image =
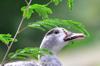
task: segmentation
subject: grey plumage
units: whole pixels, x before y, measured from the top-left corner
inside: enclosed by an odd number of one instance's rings
[[[36,62],[32,61],[17,61],[15,62],[7,63],[3,66],[39,66]]]
[[[44,66],[62,66],[62,65],[58,58],[55,56],[46,55],[46,56],[41,57],[40,61],[42,62],[41,65]]]

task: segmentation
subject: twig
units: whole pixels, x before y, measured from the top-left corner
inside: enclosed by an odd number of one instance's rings
[[[1,66],[3,65],[9,52],[14,42],[14,41],[16,38],[18,34],[20,28],[23,22],[24,18],[23,16],[22,18],[19,25],[14,37],[12,42],[11,42],[9,46],[3,59],[1,63]]]
[[[3,66],[7,56],[14,42],[14,41],[16,38],[18,34],[23,22],[25,18],[24,15],[21,20],[17,30],[14,36],[13,40],[10,44],[2,60],[1,65],[2,66]],[[32,0],[30,0],[28,4],[26,9],[28,9],[30,4],[31,4]]]
[[[28,6],[28,1],[26,0],[25,1]]]
[[[52,0],[51,0],[46,4],[44,5],[47,6],[51,4],[52,2]]]
[[[23,31],[28,28],[27,26],[19,30],[18,34],[22,32]]]

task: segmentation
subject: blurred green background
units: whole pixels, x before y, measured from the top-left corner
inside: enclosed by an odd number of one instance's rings
[[[87,27],[85,28],[89,31],[90,35],[91,36],[85,39],[86,40],[76,41],[72,44],[71,42],[69,46],[68,46],[61,52],[59,56],[60,56],[63,61],[62,61],[65,66],[67,65],[70,66],[75,66],[76,63],[76,66],[95,66],[100,65],[100,0],[74,0],[73,7],[72,11],[69,10],[66,3],[66,0],[63,0],[62,3],[57,6],[55,6],[52,4],[48,7],[51,7],[53,10],[53,14],[49,16],[52,18],[69,19],[81,22]],[[26,5],[24,1],[25,0],[1,0],[0,3],[0,33],[9,33],[13,35],[15,34],[17,28],[22,16],[22,12],[20,10],[21,7],[25,5]],[[29,29],[27,29],[18,35],[18,42],[14,43],[13,47],[12,47],[11,51],[15,51],[17,49],[27,47],[39,47],[40,44],[43,37],[46,32],[41,31],[32,29],[27,28]],[[34,14],[30,20],[25,20],[23,25],[22,27],[28,26],[26,25],[29,24],[29,23],[37,21],[41,19],[37,14]],[[0,42],[0,59],[2,59],[7,48],[6,47],[3,43]],[[33,0],[32,3],[37,3],[44,4],[48,2],[50,0]]]

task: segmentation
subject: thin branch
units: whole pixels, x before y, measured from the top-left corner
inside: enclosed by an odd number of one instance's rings
[[[7,46],[6,44],[7,48],[9,47],[8,43]]]
[[[47,6],[51,4],[52,2],[52,0],[51,0],[46,4],[44,5]]]
[[[27,6],[27,10],[30,4],[31,4],[32,0],[30,0]]]
[[[26,0],[25,1],[28,6],[28,1]]]
[[[12,42],[11,42],[9,46],[3,59],[1,63],[1,66],[3,65],[9,52],[14,42],[14,41],[16,38],[18,34],[20,28],[23,22],[24,18],[23,16],[21,20],[21,21],[16,32]]]
[[[14,36],[13,40],[10,44],[5,54],[5,55],[2,60],[1,65],[2,66],[4,65],[6,58],[14,42],[14,41],[16,38],[18,34],[23,22],[25,18],[24,15],[21,20],[17,30]],[[31,4],[32,0],[30,0],[27,6],[27,10],[28,9],[30,4]]]
[[[27,26],[19,30],[18,34],[22,32],[23,31],[28,28]]]

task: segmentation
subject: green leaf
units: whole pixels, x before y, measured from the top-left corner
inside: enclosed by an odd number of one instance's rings
[[[56,5],[57,5],[61,2],[63,1],[61,0],[52,0],[52,2]]]
[[[73,0],[67,0],[67,4],[70,10],[72,10],[73,2]]]
[[[13,41],[13,37],[12,39],[10,34],[0,34],[0,42],[1,40],[4,44],[8,44]],[[17,41],[16,39],[15,42]]]
[[[46,6],[44,5],[37,4],[33,4],[32,6],[31,4],[31,8],[33,8],[35,12],[36,12],[40,15],[38,16],[42,16],[44,18],[48,18],[48,15],[51,14],[52,14],[52,10]]]
[[[27,18],[28,20],[34,12],[32,8],[31,7],[30,5],[29,8],[28,8],[24,6],[24,7],[21,8],[21,10],[23,13],[23,17]]]
[[[22,13],[23,11],[23,16],[28,19],[29,19],[34,12],[34,11],[38,13],[40,17],[41,16],[43,18],[48,18],[48,15],[51,14],[52,14],[52,10],[48,7],[44,5],[36,4],[32,4],[34,5],[30,5],[28,9],[26,6],[25,6],[21,8]]]
[[[89,35],[88,31],[86,30],[84,25],[79,22],[74,21],[70,20],[69,21],[65,20],[63,21],[65,22],[69,22],[69,25],[72,25],[70,27],[73,29],[83,33],[88,37]]]
[[[72,20],[68,20],[56,19],[46,19],[41,21],[35,22],[34,22],[31,24],[27,26],[31,28],[36,28],[44,30],[50,30],[51,28],[58,27],[62,27],[66,28],[70,30],[75,30],[79,32],[81,32],[88,36],[89,36],[89,34],[87,30],[85,29],[84,25],[83,25],[79,22],[77,22]]]
[[[51,52],[47,49],[33,48],[23,48],[25,49],[20,49],[13,53],[11,53],[7,56],[11,59],[23,59],[21,60],[26,59],[32,58],[30,59],[34,58],[32,59],[37,59],[38,61],[38,57],[41,56],[45,55],[46,54],[51,55],[53,53]]]

